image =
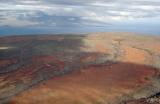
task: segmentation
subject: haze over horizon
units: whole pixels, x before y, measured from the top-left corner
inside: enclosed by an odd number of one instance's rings
[[[159,30],[160,24],[160,1],[158,0],[100,0],[80,0],[82,1],[74,0],[24,0],[1,0],[0,5],[0,36],[4,35],[29,34],[36,34],[59,33],[76,33],[99,32],[119,32],[123,31],[130,32],[134,32],[152,34],[160,35],[160,28]]]

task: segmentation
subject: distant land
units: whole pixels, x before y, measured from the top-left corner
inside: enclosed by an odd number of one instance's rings
[[[22,35],[35,34],[39,35],[40,34],[53,34],[51,33],[58,34],[68,34],[72,33],[74,34],[87,33],[104,32],[133,32],[139,34],[137,33],[143,34],[156,35],[160,35],[160,31],[159,27],[160,27],[159,25],[139,25],[141,24],[133,25],[120,25],[116,24],[116,25],[98,27],[96,26],[81,26],[75,27],[71,26],[65,27],[52,27],[48,28],[42,27],[11,27],[8,26],[0,27],[0,36],[8,36],[13,35],[11,36],[18,35]]]
[[[50,35],[52,34],[44,35],[33,35],[11,36],[0,35],[0,104],[160,104],[160,36],[140,34],[128,32],[97,32],[99,33],[76,34]]]

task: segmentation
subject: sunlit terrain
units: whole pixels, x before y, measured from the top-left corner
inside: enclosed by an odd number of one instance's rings
[[[119,32],[112,32],[110,33],[95,33],[80,35],[40,35],[18,36],[1,37],[0,40],[0,103],[5,104],[159,104],[160,102],[160,47],[160,36],[149,36],[140,34]]]

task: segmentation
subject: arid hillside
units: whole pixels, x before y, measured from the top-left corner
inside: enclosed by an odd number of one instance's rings
[[[0,40],[0,104],[160,104],[160,37],[156,36],[143,35],[141,34],[111,32],[113,33],[96,33],[81,35],[41,35],[19,36],[15,36],[1,37]]]

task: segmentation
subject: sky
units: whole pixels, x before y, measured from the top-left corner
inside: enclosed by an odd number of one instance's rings
[[[8,35],[39,34],[45,34],[66,33],[77,33],[100,32],[134,32],[160,35],[160,0],[0,0],[0,35]]]

